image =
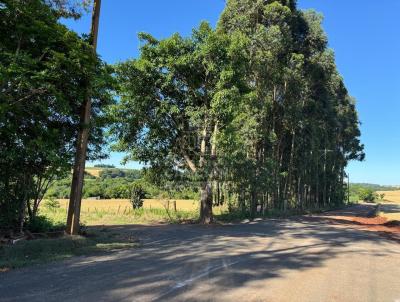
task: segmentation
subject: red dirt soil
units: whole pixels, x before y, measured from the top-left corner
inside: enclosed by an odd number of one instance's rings
[[[367,231],[376,232],[389,237],[396,240],[400,240],[400,223],[397,221],[388,221],[387,218],[379,216],[377,217],[371,218],[352,216],[330,216],[329,218],[341,223],[347,223],[358,226],[362,229]]]

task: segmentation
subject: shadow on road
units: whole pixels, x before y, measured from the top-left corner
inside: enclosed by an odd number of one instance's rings
[[[122,232],[141,238],[141,248],[120,252],[103,257],[91,257],[48,266],[44,269],[47,273],[33,279],[43,268],[26,269],[1,275],[0,290],[3,296],[2,301],[40,301],[44,297],[49,301],[61,300],[66,301],[163,301],[167,300],[180,301],[208,301],[207,297],[218,295],[228,295],[232,291],[251,286],[254,282],[261,281],[267,284],[269,280],[284,279],[288,271],[304,271],[324,266],[325,262],[336,257],[346,257],[352,254],[370,253],[376,259],[390,255],[400,255],[399,250],[393,250],[393,243],[379,236],[349,227],[344,227],[344,223],[340,221],[333,222],[329,217],[299,217],[295,219],[282,219],[224,226],[172,225],[144,226],[116,226],[106,228],[110,232]],[[354,209],[349,209],[342,215],[347,215]]]

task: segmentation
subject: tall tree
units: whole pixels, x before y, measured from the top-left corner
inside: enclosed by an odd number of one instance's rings
[[[354,103],[336,69],[333,52],[327,48],[327,38],[321,26],[322,17],[314,11],[298,11],[295,0],[229,0],[215,31],[203,24],[190,38],[184,39],[178,35],[159,41],[148,35],[140,35],[144,42],[139,59],[122,64],[118,68],[118,77],[122,90],[122,98],[114,113],[118,122],[112,130],[118,141],[117,150],[130,152],[129,159],[143,161],[154,169],[188,169],[200,183],[201,195],[200,218],[203,223],[211,222],[211,205],[227,202],[254,218],[259,207],[264,211],[272,209],[283,210],[328,207],[344,202],[344,182],[345,168],[349,160],[363,160],[364,154],[360,139],[359,123]]]
[[[249,46],[250,62],[247,72],[248,80],[253,86],[254,102],[249,111],[246,128],[260,135],[251,137],[253,144],[248,144],[247,155],[255,164],[252,182],[244,186],[248,197],[242,192],[242,199],[250,199],[250,212],[254,212],[254,204],[270,202],[270,206],[286,210],[290,207],[298,207],[327,206],[333,202],[340,202],[343,194],[343,176],[348,160],[355,159],[362,160],[364,156],[359,138],[358,120],[354,105],[344,87],[343,82],[337,72],[332,52],[327,49],[327,38],[321,27],[322,17],[311,10],[305,12],[297,10],[295,1],[247,1],[229,0],[218,25],[218,29],[225,33],[241,31],[251,42]],[[260,167],[267,169],[267,175],[259,172]],[[343,110],[349,114],[343,124]],[[311,205],[311,197],[315,203]]]
[[[184,169],[191,172],[201,191],[200,214],[201,223],[212,223],[212,183],[215,173],[218,151],[217,143],[219,134],[229,122],[231,111],[240,94],[241,51],[242,47],[239,35],[230,40],[228,35],[216,34],[208,24],[204,23],[194,31],[192,37],[186,39],[176,34],[170,38],[159,41],[147,34],[140,34],[143,43],[140,58],[119,65],[117,69],[118,80],[121,84],[121,101],[116,107],[114,114],[116,121],[113,131],[118,140],[115,150],[131,152],[128,159],[138,160],[147,164],[153,169],[160,170]]]
[[[87,42],[58,22],[59,14],[41,0],[19,1],[3,0],[0,9],[0,22],[2,30],[0,36],[0,121],[0,227],[22,229],[27,212],[32,220],[36,212],[48,180],[70,172],[75,152],[76,138],[80,123],[80,109],[87,92],[84,88],[88,77],[94,77],[92,96],[94,100],[92,110],[94,116],[90,140],[89,157],[94,158],[102,156],[101,146],[105,143],[103,136],[103,126],[106,118],[102,107],[112,103],[111,89],[112,85],[111,69],[98,59]]]

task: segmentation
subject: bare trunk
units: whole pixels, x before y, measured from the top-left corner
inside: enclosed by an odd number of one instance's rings
[[[201,187],[201,191],[200,212],[200,223],[203,224],[210,224],[213,222],[212,203],[212,195],[211,184],[208,182],[204,182]]]
[[[256,215],[257,205],[257,195],[254,190],[253,192],[252,190],[251,194],[250,209],[250,215],[251,219],[254,219]]]

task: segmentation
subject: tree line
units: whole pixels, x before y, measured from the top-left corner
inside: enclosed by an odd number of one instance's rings
[[[293,0],[229,0],[215,29],[205,22],[195,29],[189,38],[174,34],[170,38],[159,40],[147,33],[140,33],[141,45],[140,57],[110,67],[93,53],[87,38],[79,36],[60,24],[59,17],[79,17],[79,11],[68,5],[70,1],[18,0],[1,0],[0,5],[0,97],[0,225],[21,230],[26,219],[34,219],[41,199],[53,181],[65,177],[71,171],[83,102],[89,96],[92,100],[89,159],[104,158],[103,147],[111,138],[113,150],[127,152],[126,160],[135,160],[146,164],[147,178],[158,186],[191,184],[200,191],[200,221],[207,224],[213,221],[212,206],[229,202],[231,208],[243,211],[254,217],[257,211],[326,208],[342,204],[346,199],[346,166],[350,160],[363,160],[364,156],[354,98],[350,96],[336,67],[334,56],[321,25],[322,16],[313,11],[300,11]],[[106,139],[105,128],[111,133]]]
[[[216,28],[212,29],[207,23],[202,23],[188,39],[176,34],[160,41],[145,32],[139,36],[142,41],[140,58],[117,65],[117,80],[120,86],[121,101],[113,108],[114,121],[112,131],[117,141],[115,150],[129,152],[129,158],[147,163],[155,171],[189,171],[201,190],[201,223],[212,223],[212,205],[228,201],[254,217],[258,208],[282,210],[324,208],[340,205],[346,200],[345,168],[350,160],[363,160],[364,156],[354,98],[350,96],[336,67],[333,51],[327,47],[328,41],[321,25],[322,17],[313,11],[299,11],[294,0],[269,1],[229,0]]]
[[[146,177],[145,171],[141,170],[124,170],[113,168],[115,169],[105,169],[101,171],[98,178],[86,173],[83,190],[83,198],[118,199],[130,199],[134,188],[139,186],[144,194],[143,198],[152,199],[184,199],[191,200],[198,199],[198,192],[197,188],[187,184],[183,186],[176,183],[171,184],[157,185]],[[44,197],[46,199],[70,199],[70,189],[72,180],[70,174],[68,177],[54,181],[49,187]]]

